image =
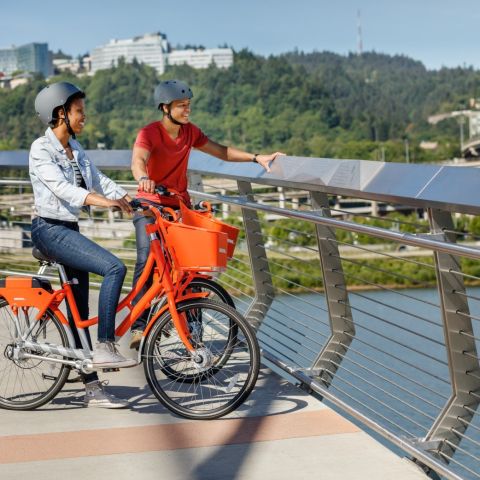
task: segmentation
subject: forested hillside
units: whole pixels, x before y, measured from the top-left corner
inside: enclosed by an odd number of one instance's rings
[[[344,56],[326,52],[306,54],[296,52],[264,58],[242,50],[235,55],[235,65],[226,71],[211,67],[206,70],[197,70],[187,67],[175,67],[167,71],[163,78],[180,78],[191,84],[194,92],[192,119],[214,140],[257,151],[281,150],[292,155],[346,158],[377,159],[383,155],[387,161],[404,161],[405,141],[409,142],[411,161],[438,161],[458,155],[459,145],[458,123],[453,119],[433,126],[426,123],[429,115],[454,109],[468,108],[470,99],[480,97],[480,72],[468,68],[446,69],[428,71],[421,63],[405,57],[372,53]],[[87,126],[81,140],[85,147],[95,149],[100,142],[108,148],[131,148],[138,128],[160,117],[151,102],[153,89],[159,79],[154,70],[144,65],[121,63],[118,67],[99,72],[93,77],[57,77],[72,81],[87,90]],[[0,90],[0,149],[29,148],[31,141],[44,130],[33,110],[34,97],[46,82],[38,78],[29,84],[12,90]],[[434,151],[424,151],[418,147],[422,140],[439,142],[439,147]]]

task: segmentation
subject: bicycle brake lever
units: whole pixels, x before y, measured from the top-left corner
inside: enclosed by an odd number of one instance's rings
[[[129,202],[132,209],[137,210],[142,210],[142,211],[150,209],[146,206],[142,205],[140,201],[137,199],[133,199]]]
[[[155,187],[155,192],[160,195],[163,196],[171,196],[171,193],[165,186],[159,185]]]
[[[212,205],[208,202],[203,200],[194,205],[193,209],[195,210],[204,211],[208,212],[215,213],[219,210],[216,206]]]

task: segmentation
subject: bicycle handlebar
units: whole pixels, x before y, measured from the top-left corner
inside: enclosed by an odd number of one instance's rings
[[[132,199],[129,203],[134,210],[146,211],[150,210],[157,218],[163,215],[168,215],[172,217],[173,221],[178,221],[178,213],[173,209],[169,207],[157,206],[144,203],[137,199]]]
[[[172,189],[170,189],[162,185],[155,186],[155,191],[159,196],[168,197],[175,197],[181,202],[185,203],[184,198],[180,194],[180,193]],[[194,210],[201,210],[209,212],[214,212],[215,210],[211,203],[203,200],[192,206]],[[134,210],[142,210],[144,211],[150,209],[150,206],[143,204],[137,199],[133,199],[130,204]]]

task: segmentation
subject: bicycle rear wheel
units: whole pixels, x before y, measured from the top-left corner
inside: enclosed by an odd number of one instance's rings
[[[209,292],[208,299],[221,302],[235,308],[235,305],[233,300],[229,293],[219,284],[213,280],[208,279],[204,278],[195,278],[190,282],[189,286],[196,290],[202,292]]]
[[[176,307],[180,315],[195,316],[201,312],[203,331],[201,342],[195,342],[195,354],[191,355],[184,346],[176,332],[170,312],[165,312],[152,328],[146,341],[144,367],[147,380],[154,394],[171,411],[183,417],[193,419],[209,419],[218,418],[231,412],[244,402],[254,387],[258,375],[260,363],[260,350],[254,333],[243,317],[228,305],[210,300],[197,299],[184,302]],[[236,335],[231,335],[231,328],[236,328]]]
[[[25,334],[32,325],[35,325],[28,337],[30,341],[68,347],[68,337],[59,319],[49,309],[40,320],[36,320],[38,309],[31,307],[18,310],[18,330],[14,315],[5,299],[0,298],[0,408],[15,410],[28,410],[37,408],[49,402],[61,390],[69,374],[70,368],[64,365],[39,359],[22,358],[22,353],[26,353],[63,358],[59,355],[37,352],[31,349],[19,348],[21,344],[21,334]]]
[[[229,293],[220,285],[214,281],[209,279],[198,278],[193,280],[189,285],[193,292],[209,292],[207,299],[224,303],[235,309],[235,305]],[[194,341],[201,342],[203,334],[203,329],[202,312],[200,308],[192,314],[187,312],[187,319],[192,336]],[[235,342],[238,332],[238,327],[234,322],[230,326],[229,333],[231,342]],[[224,354],[216,359],[215,366],[220,367],[228,360],[229,351],[225,350]]]

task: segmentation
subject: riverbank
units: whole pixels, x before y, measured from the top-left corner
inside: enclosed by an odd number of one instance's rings
[[[436,273],[432,255],[420,257],[416,255],[409,257],[403,252],[402,258],[342,258],[342,266],[346,285],[351,290],[360,291],[417,288],[437,288]],[[278,255],[269,261],[269,267],[273,285],[277,290],[290,293],[324,292],[323,278],[319,258],[312,256],[308,259],[304,258],[285,258]],[[254,291],[249,257],[245,254],[239,253],[230,261],[228,270],[217,278],[230,292],[252,295]],[[21,271],[31,275],[38,271],[38,262],[32,257],[29,248],[21,252],[0,254],[0,270],[17,272],[21,264]],[[462,258],[460,264],[465,286],[480,286],[480,262],[470,259]],[[113,251],[122,258],[128,269],[124,284],[127,288],[131,284],[135,260],[135,255],[131,252]],[[91,283],[101,283],[102,278],[91,274]],[[31,259],[26,260],[27,254]],[[52,270],[52,277],[56,275]]]

